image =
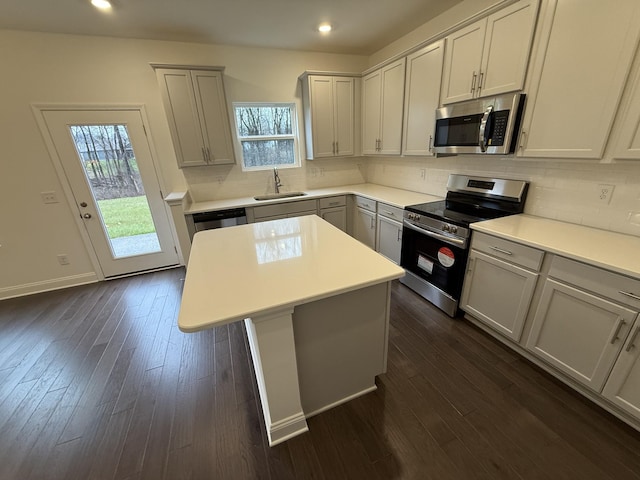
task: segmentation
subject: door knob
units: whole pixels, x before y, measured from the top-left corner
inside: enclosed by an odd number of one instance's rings
[[[81,201],[80,206],[84,208],[85,207],[87,207],[87,203],[86,202],[82,202]]]
[[[88,219],[92,218],[92,215],[89,213],[85,213],[84,215],[83,213],[83,218]]]

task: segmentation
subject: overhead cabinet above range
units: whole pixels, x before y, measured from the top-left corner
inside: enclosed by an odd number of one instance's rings
[[[355,110],[356,86],[359,79],[352,76],[310,74],[306,73],[301,76],[305,128],[306,150],[307,159],[334,157],[351,156],[355,154]]]
[[[223,67],[193,68],[175,68],[165,65],[152,65],[156,72],[179,167],[231,164],[235,163],[229,118],[223,82]]]
[[[479,97],[490,96],[523,89],[524,81],[532,42],[538,7],[538,0],[523,0],[493,14],[453,33],[446,37],[446,48],[442,87],[442,103],[447,104]]]

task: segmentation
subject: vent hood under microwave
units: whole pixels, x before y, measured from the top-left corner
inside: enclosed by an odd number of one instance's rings
[[[498,96],[452,104],[436,110],[436,125],[434,139],[434,151],[438,154],[508,154],[515,152],[517,140],[526,94],[513,93]]]

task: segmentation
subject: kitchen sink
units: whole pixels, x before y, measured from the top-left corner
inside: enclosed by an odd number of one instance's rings
[[[256,201],[269,200],[304,196],[308,194],[304,192],[285,192],[283,193],[279,193],[262,195],[253,197]]]

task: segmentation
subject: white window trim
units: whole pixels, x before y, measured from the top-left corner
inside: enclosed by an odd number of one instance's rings
[[[233,114],[237,140],[239,144],[239,148],[240,164],[243,172],[271,170],[275,167],[279,169],[297,168],[301,168],[301,161],[298,144],[298,130],[297,107],[295,102],[233,102]],[[287,135],[253,136],[244,136],[240,135],[237,127],[236,107],[286,107],[290,108],[291,114],[291,123],[292,133]],[[269,165],[250,167],[245,166],[243,154],[242,141],[264,141],[266,140],[293,140],[293,144],[294,164]]]

